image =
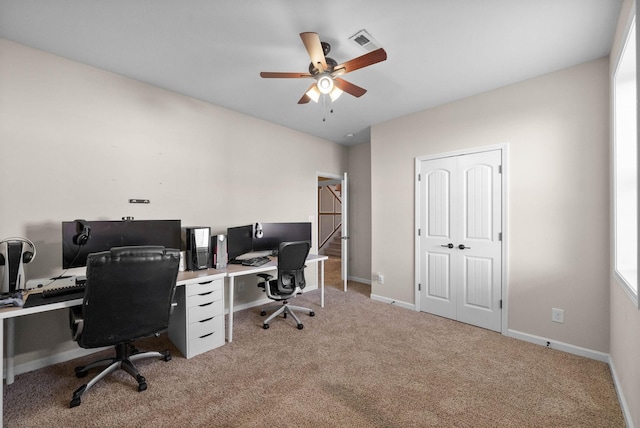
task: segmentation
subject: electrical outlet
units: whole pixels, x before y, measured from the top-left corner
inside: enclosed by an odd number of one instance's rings
[[[564,323],[564,309],[552,308],[552,321],[555,322],[560,323]]]

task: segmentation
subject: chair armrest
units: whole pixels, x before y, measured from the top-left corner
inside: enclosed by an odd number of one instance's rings
[[[69,317],[70,327],[72,331],[72,339],[76,342],[82,333],[84,321],[83,323],[82,306],[75,306],[70,308],[69,309]]]
[[[268,274],[264,273],[258,273],[257,276],[262,278],[264,281],[268,281],[272,279],[273,279],[273,275]]]

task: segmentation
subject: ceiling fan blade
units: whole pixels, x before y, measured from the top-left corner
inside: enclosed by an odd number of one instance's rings
[[[305,104],[312,100],[311,99],[306,93],[305,93],[298,102],[298,104]]]
[[[300,36],[311,59],[311,61],[317,69],[317,64],[321,64],[323,70],[327,70],[327,65],[322,46],[321,42],[317,33],[311,32],[302,32]]]
[[[336,87],[349,94],[356,97],[360,97],[365,94],[367,90],[338,77],[334,78],[334,83]]]
[[[376,63],[381,62],[387,59],[387,55],[385,50],[382,48],[378,49],[361,56],[350,60],[344,63],[340,64],[334,68],[334,73],[337,75],[345,74],[359,69]]]
[[[300,73],[280,72],[261,72],[260,75],[263,78],[309,78],[313,77],[311,74],[307,73]]]

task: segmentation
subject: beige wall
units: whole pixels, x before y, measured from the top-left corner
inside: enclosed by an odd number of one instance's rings
[[[310,216],[316,217],[316,175],[318,171],[340,175],[347,167],[347,148],[190,98],[0,39],[0,179],[3,201],[0,205],[0,237],[23,236],[33,240],[38,250],[36,260],[27,266],[27,278],[37,278],[61,274],[61,221],[82,218],[90,220],[113,219],[129,216],[139,219],[176,218],[184,225],[211,225],[213,233],[224,233],[226,227],[256,222],[309,221]],[[66,312],[54,315],[27,317],[18,320],[17,351],[46,355],[73,344],[59,345],[69,339]],[[238,304],[263,297],[249,277],[245,294],[240,293]],[[149,198],[150,205],[130,205],[129,198]],[[296,203],[284,205],[278,202],[285,195]]]
[[[348,151],[349,197],[349,251],[349,277],[360,282],[370,283],[371,279],[371,149],[370,143],[363,143],[358,145],[349,147]]]
[[[610,360],[616,376],[616,382],[629,413],[627,417],[631,418],[635,426],[640,427],[640,312],[618,284],[616,279],[612,277],[610,283]],[[635,1],[625,0],[622,7],[615,38],[611,53],[610,73],[613,73],[623,45],[630,16],[632,16],[636,7]],[[636,29],[636,36],[640,34]],[[611,251],[613,255],[613,245]]]
[[[385,284],[372,283],[372,294],[414,305],[414,157],[506,143],[509,147],[508,174],[509,224],[505,234],[509,250],[508,328],[515,331],[606,353],[609,346],[609,238],[608,59],[604,58],[378,125],[373,127],[371,147],[372,168],[372,271],[385,274]],[[565,324],[551,322],[552,307],[565,309]]]

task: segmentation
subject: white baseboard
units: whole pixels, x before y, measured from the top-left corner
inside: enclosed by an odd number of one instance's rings
[[[22,363],[15,364],[14,369],[14,374],[17,375],[29,372],[55,364],[92,354],[110,348],[106,347],[91,349],[86,349],[78,347],[77,349],[61,352],[54,354],[48,355],[45,357],[32,360]],[[6,370],[4,372],[6,376]]]
[[[614,366],[613,361],[609,357],[609,366],[613,379],[614,386],[617,394],[620,405],[622,410],[626,425],[629,428],[634,428],[633,422],[626,399],[622,390],[619,386],[619,379]]]
[[[557,341],[509,329],[507,333],[507,336],[532,343],[580,356],[607,363],[609,363],[609,355],[605,353]]]
[[[370,297],[373,300],[381,302],[390,304],[408,309],[413,310],[415,310],[415,305],[410,303],[399,301],[385,297],[373,294],[371,294]]]
[[[373,284],[372,283],[371,279],[360,278],[358,277],[349,276],[348,279],[349,280],[356,282],[363,283],[369,285]]]

